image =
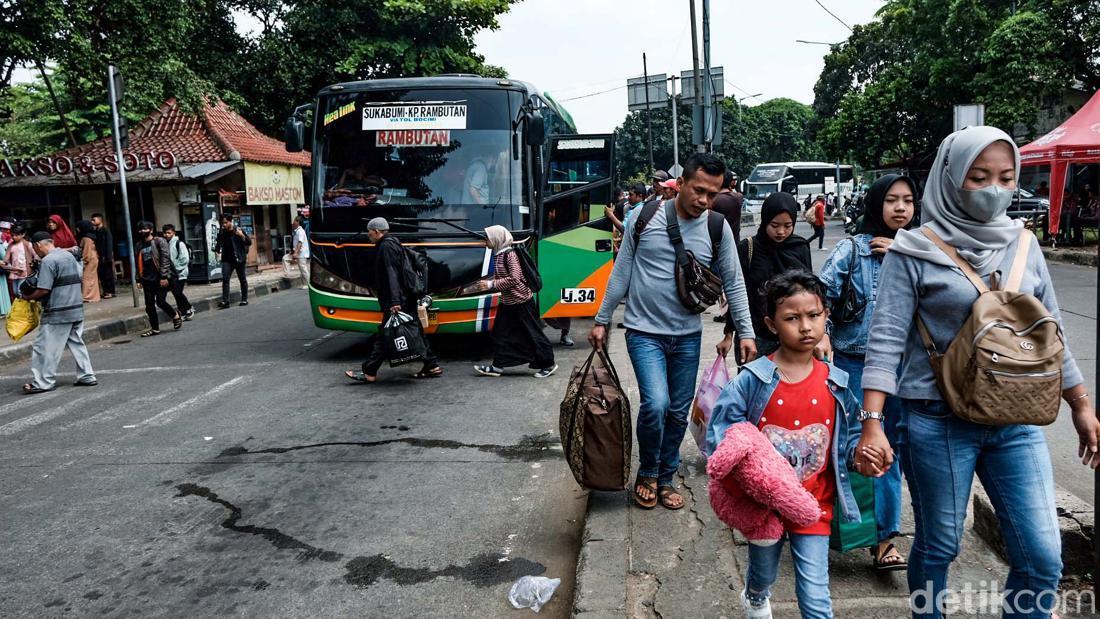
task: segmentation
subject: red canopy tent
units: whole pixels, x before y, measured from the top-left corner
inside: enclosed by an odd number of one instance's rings
[[[1021,148],[1021,164],[1025,166],[1050,165],[1050,198],[1049,231],[1053,234],[1058,231],[1068,165],[1100,163],[1100,92],[1098,90],[1080,110],[1054,130]]]

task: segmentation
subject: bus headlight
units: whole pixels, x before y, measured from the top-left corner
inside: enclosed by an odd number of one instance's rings
[[[485,277],[465,285],[459,288],[456,296],[460,297],[481,295],[490,291],[488,287],[485,286],[485,283],[491,280],[491,277]]]
[[[371,289],[355,284],[337,276],[318,264],[318,262],[313,261],[310,266],[310,280],[312,285],[320,289],[338,293],[371,297],[375,296]]]

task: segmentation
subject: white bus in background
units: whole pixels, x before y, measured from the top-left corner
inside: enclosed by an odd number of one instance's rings
[[[780,191],[791,193],[801,202],[809,195],[820,195],[832,193],[844,196],[853,194],[854,189],[852,165],[841,165],[839,188],[836,182],[837,168],[836,164],[821,162],[784,162],[758,164],[743,184],[742,191],[744,195],[746,210],[753,214],[754,222],[765,198],[773,192]]]

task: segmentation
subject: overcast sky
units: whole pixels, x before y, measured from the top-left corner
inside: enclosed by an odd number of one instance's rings
[[[626,113],[626,78],[642,75],[642,52],[647,53],[648,72],[675,74],[692,68],[689,2],[673,0],[523,0],[499,19],[501,29],[477,35],[478,50],[489,63],[504,67],[513,78],[531,82],[558,100],[572,115],[582,133],[609,132],[621,123]],[[787,97],[808,104],[813,102],[813,89],[822,68],[827,46],[796,43],[796,38],[833,44],[846,38],[849,30],[821,8],[815,0],[715,0],[711,2],[711,65],[724,67],[726,96],[762,95],[744,102],[750,106],[775,97]],[[848,25],[870,22],[883,0],[820,0]],[[701,20],[701,1],[697,1],[697,19]],[[611,92],[569,100],[607,90]],[[702,47],[701,25],[698,38]]]

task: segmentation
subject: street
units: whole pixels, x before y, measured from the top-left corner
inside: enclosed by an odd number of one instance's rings
[[[486,340],[438,340],[447,376],[422,383],[406,378],[414,368],[384,369],[382,383],[372,386],[349,383],[341,373],[361,361],[365,337],[313,328],[305,291],[293,290],[257,299],[249,307],[202,314],[180,332],[149,339],[124,337],[90,347],[101,385],[92,389],[71,388],[73,364],[66,354],[57,391],[28,398],[17,394],[27,367],[12,366],[2,369],[0,416],[0,510],[3,514],[0,616],[112,615],[277,616],[486,617],[511,613],[506,594],[515,579],[530,573],[563,579],[544,615],[567,616],[585,500],[563,462],[556,430],[558,405],[570,368],[584,351],[559,354],[563,371],[543,382],[526,375],[494,379],[475,376],[470,366],[488,353]]]
[[[558,405],[571,368],[585,357],[588,321],[575,322],[576,349],[555,348],[561,370],[542,382],[521,372],[498,379],[475,376],[471,364],[489,358],[487,338],[435,338],[447,375],[423,382],[407,378],[416,368],[384,369],[377,385],[350,384],[341,373],[361,362],[366,337],[313,328],[305,291],[291,290],[258,298],[249,307],[204,313],[179,331],[148,339],[127,336],[90,346],[100,385],[93,389],[72,388],[72,361],[66,353],[57,391],[27,398],[16,394],[27,373],[26,365],[0,368],[0,508],[4,515],[0,616],[117,615],[275,616],[494,617],[515,613],[505,599],[512,583],[524,574],[562,578],[562,584],[541,614],[568,617],[586,501],[562,460],[557,430]],[[1091,386],[1095,370],[1095,272],[1087,268],[1050,264],[1070,341]],[[1076,435],[1066,414],[1047,429],[1057,484],[1091,503],[1093,473],[1076,462]],[[830,223],[826,248],[843,237],[838,223]],[[813,250],[814,266],[820,268],[828,252]],[[632,371],[620,368],[631,391],[635,385]],[[622,332],[615,330],[613,346],[621,347]]]

